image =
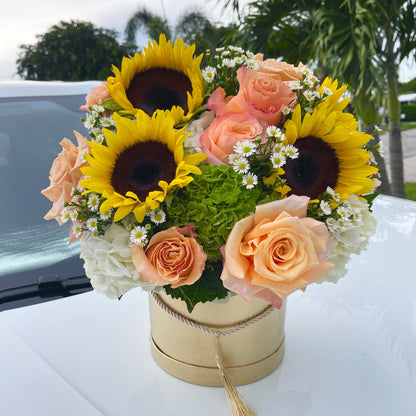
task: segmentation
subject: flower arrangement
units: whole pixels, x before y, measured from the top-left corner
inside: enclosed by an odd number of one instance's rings
[[[347,88],[328,78],[320,82],[305,65],[296,66],[250,53],[238,47],[219,48],[205,53],[205,66],[201,69],[202,56],[194,56],[195,46],[187,46],[179,39],[173,44],[161,35],[159,41],[150,42],[143,52],[122,59],[121,68],[113,67],[114,75],[87,95],[83,122],[88,131],[88,139],[75,132],[78,147],[66,138],[61,142],[62,150],[54,162],[50,174],[50,186],[41,192],[54,203],[45,219],[55,219],[60,224],[71,220],[70,241],[80,240],[86,274],[95,290],[117,299],[133,288],[140,287],[146,290],[164,290],[173,297],[184,300],[190,312],[197,303],[223,300],[236,293],[246,299],[261,298],[278,308],[289,294],[314,282],[335,281],[344,275],[351,253],[361,253],[375,229],[376,221],[370,210],[379,177],[373,156],[379,149],[368,146],[371,136],[358,131],[358,122],[346,109],[349,99],[343,96]]]

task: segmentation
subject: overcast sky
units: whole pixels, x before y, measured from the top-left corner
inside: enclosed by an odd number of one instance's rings
[[[142,6],[153,12],[163,16],[165,14],[171,24],[175,24],[179,16],[189,8],[198,8],[214,21],[230,21],[232,18],[229,13],[224,15],[223,11],[218,5],[216,0],[84,0],[4,0],[2,5],[0,15],[0,80],[17,79],[15,63],[19,52],[19,45],[36,43],[36,35],[45,33],[52,26],[62,21],[77,20],[88,21],[97,26],[115,30],[122,35],[126,23],[130,16]],[[400,81],[404,82],[416,77],[416,65],[401,65]]]

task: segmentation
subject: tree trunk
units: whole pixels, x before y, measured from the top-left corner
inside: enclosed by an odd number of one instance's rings
[[[395,61],[393,35],[389,25],[386,30],[386,62],[387,70],[388,104],[389,134],[389,141],[390,163],[392,191],[392,195],[402,198],[406,198],[405,197],[402,143],[401,139],[400,120],[400,107],[398,98],[397,69]]]
[[[375,155],[375,157],[379,171],[380,176],[381,184],[378,189],[381,193],[387,195],[391,195],[391,190],[385,162],[384,158],[380,155]],[[367,134],[371,134],[373,138],[370,142],[370,145],[375,145],[380,143],[380,137],[378,133],[373,134],[376,123],[373,123],[369,125],[365,125],[364,130]]]

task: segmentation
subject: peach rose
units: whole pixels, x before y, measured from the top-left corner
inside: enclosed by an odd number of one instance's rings
[[[211,109],[218,115],[222,115],[228,112],[248,113],[261,120],[265,120],[270,125],[277,125],[281,118],[282,107],[290,105],[296,97],[295,93],[291,90],[290,86],[268,74],[244,67],[240,67],[237,72],[237,78],[239,82],[239,91],[237,95],[233,97],[225,97],[225,91],[220,88],[214,91],[207,104],[207,108]]]
[[[224,251],[225,261],[221,278],[225,287],[250,301],[252,297],[258,297],[267,301],[277,308],[280,308],[282,300],[291,293],[298,289],[304,290],[307,285],[318,280],[333,268],[333,264],[325,261],[330,240],[329,234],[325,224],[306,216],[309,197],[293,195],[285,199],[271,202],[257,207],[254,215],[247,217],[236,223],[228,238]]]
[[[146,250],[137,244],[132,247],[132,258],[134,266],[139,273],[142,280],[158,286],[171,285],[173,289],[183,285],[190,285],[196,282],[201,276],[204,269],[207,257],[202,247],[196,242],[190,224],[182,228],[173,227],[155,234],[150,240]]]
[[[107,84],[108,83],[104,82],[100,85],[92,88],[86,97],[86,104],[80,107],[80,110],[85,110],[85,111],[89,110],[88,106],[92,106],[98,104],[99,104],[103,101],[110,98],[111,96],[107,89]]]
[[[200,138],[201,148],[202,152],[207,154],[206,162],[217,165],[228,163],[228,156],[234,153],[233,147],[237,142],[247,140],[251,141],[259,137],[264,137],[265,128],[268,124],[260,120],[249,114],[229,113],[220,117],[216,117],[208,129],[203,132]]]
[[[54,161],[51,168],[49,176],[50,183],[49,187],[41,191],[43,195],[53,202],[53,205],[49,212],[43,218],[47,220],[54,219],[62,226],[62,222],[60,218],[63,208],[64,201],[68,203],[73,200],[72,189],[78,187],[82,175],[80,168],[87,164],[84,155],[89,149],[87,139],[77,132],[73,131],[78,143],[76,147],[69,139],[65,138],[59,143],[63,148]]]
[[[280,80],[284,82],[289,82],[298,81],[302,78],[302,74],[301,69],[306,66],[301,63],[296,67],[291,64],[273,59],[268,59],[263,62],[263,54],[258,54],[254,56],[254,59],[258,65],[257,71],[263,73],[272,75],[276,79]],[[308,77],[311,81],[315,81],[317,77],[312,76]]]

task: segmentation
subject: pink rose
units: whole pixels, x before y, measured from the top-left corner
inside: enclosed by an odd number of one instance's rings
[[[273,59],[268,59],[263,62],[263,54],[258,54],[254,56],[254,59],[258,65],[257,71],[263,73],[272,75],[276,79],[286,82],[297,82],[302,78],[302,74],[301,69],[306,66],[301,63],[296,67],[291,64]],[[312,76],[308,77],[311,81],[315,81],[317,77]]]
[[[228,164],[228,156],[234,153],[233,147],[237,142],[247,140],[252,141],[259,137],[263,138],[267,123],[256,118],[250,114],[228,113],[220,117],[216,117],[208,129],[203,132],[200,138],[201,148],[202,152],[207,154],[206,162],[217,165],[222,164]]]
[[[78,143],[78,147],[73,144],[69,139],[65,138],[59,143],[63,148],[54,161],[51,168],[49,176],[50,183],[49,187],[41,191],[43,195],[53,202],[53,205],[49,212],[43,218],[47,220],[54,219],[62,226],[61,216],[64,202],[70,203],[75,198],[72,194],[72,188],[78,188],[82,175],[80,168],[87,164],[84,155],[89,149],[87,139],[74,130],[74,133]]]
[[[99,104],[103,101],[110,98],[111,96],[107,89],[107,84],[108,83],[104,82],[100,85],[92,88],[86,97],[86,104],[80,107],[80,110],[85,110],[85,111],[89,110],[88,106],[92,106],[98,104]]]
[[[217,116],[222,115],[228,112],[248,113],[261,120],[265,120],[270,125],[276,125],[280,122],[282,108],[291,104],[296,97],[295,93],[291,90],[290,86],[269,74],[264,73],[245,67],[240,67],[237,72],[237,77],[240,86],[238,94],[233,97],[225,97],[225,91],[220,88],[214,91],[207,103],[207,107],[215,112]]]
[[[318,280],[333,268],[333,264],[325,261],[330,238],[325,224],[306,216],[309,197],[293,195],[285,199],[274,201],[257,207],[254,215],[247,217],[236,223],[228,238],[224,251],[225,260],[221,278],[225,287],[250,301],[252,297],[258,297],[267,301],[277,308],[280,308],[282,300],[291,293],[298,289],[304,290],[307,285]]]
[[[196,241],[190,225],[182,228],[173,227],[155,234],[150,240],[146,250],[138,245],[134,245],[132,249],[132,255],[133,263],[140,275],[141,279],[155,285],[161,286],[171,284],[173,289],[183,285],[190,285],[196,282],[201,276],[204,269],[207,257],[202,247]]]

